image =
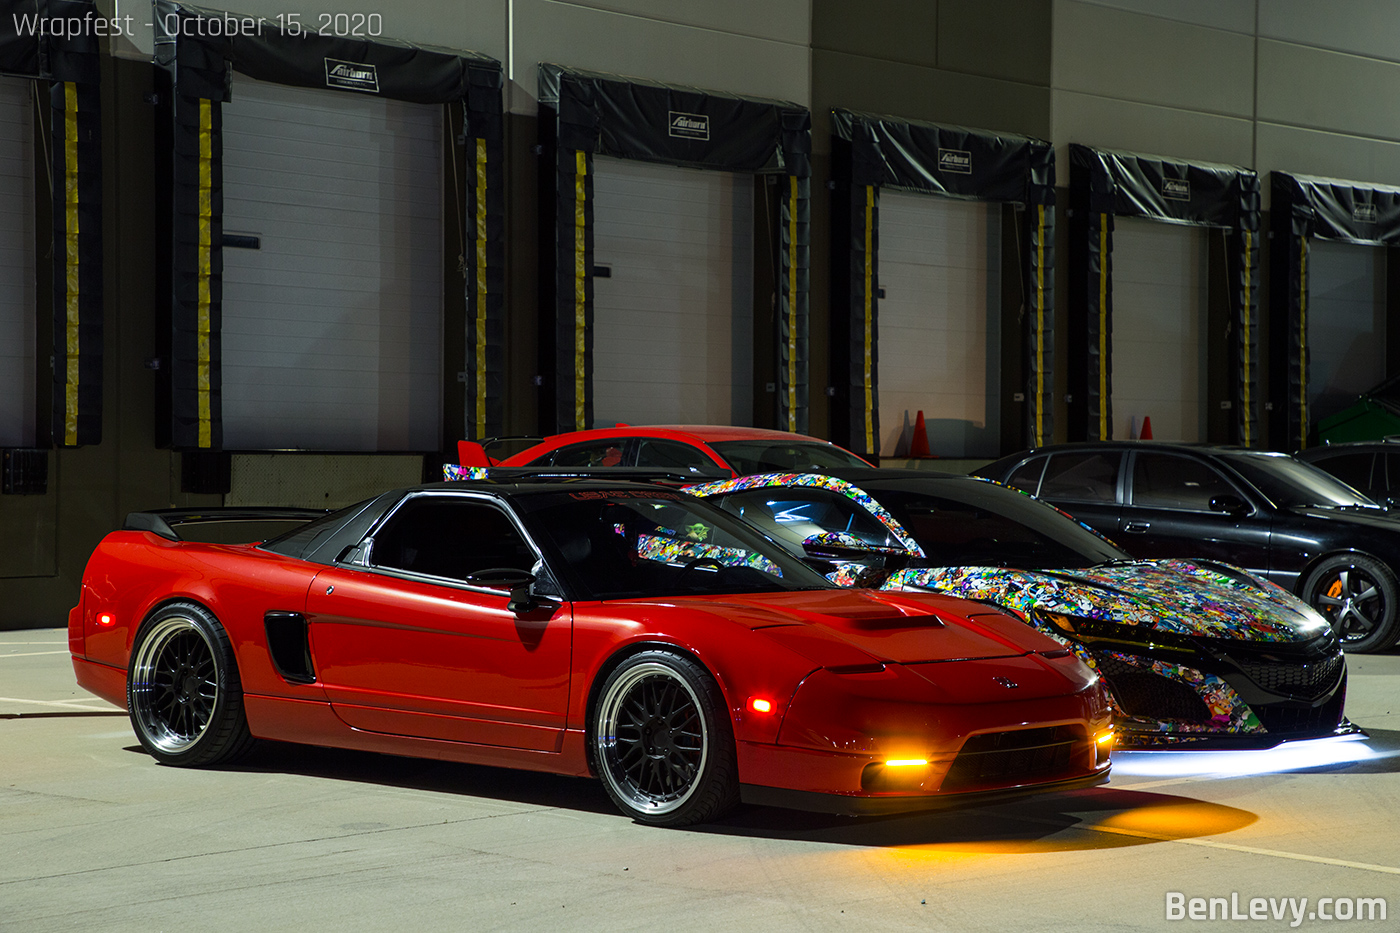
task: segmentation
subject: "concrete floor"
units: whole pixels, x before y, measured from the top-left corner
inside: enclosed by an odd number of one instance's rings
[[[1188,927],[1307,928],[1348,912],[1352,901],[1325,903],[1317,917],[1318,898],[1387,898],[1388,922],[1360,922],[1367,929],[1395,929],[1400,913],[1400,654],[1352,657],[1349,715],[1372,734],[1370,740],[1243,754],[1119,753],[1107,787],[992,807],[909,817],[859,820],[749,807],[721,823],[685,830],[644,828],[615,813],[597,782],[376,755],[266,744],[234,769],[203,771],[161,767],[140,750],[123,714],[75,687],[61,629],[0,634],[0,931],[197,931],[756,930],[1117,930]],[[1238,911],[1248,913],[1251,898],[1308,898],[1297,925],[1288,905],[1281,920],[1167,921],[1170,892],[1187,899],[1237,896]]]

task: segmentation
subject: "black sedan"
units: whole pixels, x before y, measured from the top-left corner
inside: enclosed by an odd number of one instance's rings
[[[1400,636],[1400,591],[1396,574],[1400,567],[1400,521],[1360,493],[1320,470],[1284,454],[1243,449],[1148,442],[1093,442],[1031,449],[999,460],[976,472],[1047,500],[1118,542],[1139,558],[1203,558],[1239,565],[1294,592],[1331,622],[1349,651],[1366,652],[1388,649]]]

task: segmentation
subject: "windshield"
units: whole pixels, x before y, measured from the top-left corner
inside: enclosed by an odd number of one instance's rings
[[[556,552],[561,573],[577,599],[596,600],[771,592],[831,587],[823,577],[736,519],[707,504],[675,491],[639,489],[635,490],[579,491],[532,496],[520,500],[520,512],[534,536]]]
[[[922,483],[915,480],[890,489],[881,485],[869,490],[917,541],[927,558],[916,563],[926,566],[1002,566],[1023,569],[1078,569],[1110,561],[1131,559],[1130,555],[1052,506],[1015,491],[993,484],[974,480],[955,484]]]
[[[774,472],[820,472],[840,468],[867,468],[871,465],[848,451],[834,445],[811,442],[779,440],[775,442],[756,440],[714,442],[709,445],[740,475]]]
[[[1230,453],[1221,455],[1230,465],[1278,507],[1316,506],[1329,507],[1364,506],[1379,507],[1370,499],[1318,468],[1283,454],[1249,453]]]

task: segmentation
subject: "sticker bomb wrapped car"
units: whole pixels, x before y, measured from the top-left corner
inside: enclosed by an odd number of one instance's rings
[[[842,590],[733,516],[675,490],[634,482],[475,479],[396,490],[252,545],[185,541],[176,529],[218,514],[135,513],[96,547],[68,623],[78,684],[129,709],[137,739],[161,763],[193,767],[232,761],[260,738],[597,777],[622,812],[644,823],[678,825],[717,818],[741,801],[857,814],[919,809],[998,795],[1085,786],[1106,780],[1112,735],[1108,696],[1099,677],[1063,646],[993,607],[945,596]]]
[[[1106,678],[1114,697],[1119,744],[1140,746],[1205,742],[1266,745],[1290,738],[1322,736],[1352,729],[1343,716],[1347,667],[1336,635],[1317,613],[1284,590],[1241,569],[1210,561],[1166,560],[1139,561],[1054,507],[986,480],[913,471],[871,470],[824,474],[764,474],[690,487],[686,491],[715,501],[827,570],[835,582],[898,591],[925,590],[985,601],[1007,609],[1044,634],[1069,647]]]

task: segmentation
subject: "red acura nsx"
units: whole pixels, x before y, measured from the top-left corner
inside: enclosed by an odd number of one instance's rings
[[[664,487],[624,481],[516,479],[428,485],[389,492],[254,544],[199,543],[191,529],[204,520],[296,518],[261,511],[137,512],[96,547],[69,619],[70,644],[79,685],[127,709],[140,744],[158,761],[181,767],[231,762],[260,738],[597,777],[623,813],[647,824],[678,825],[715,819],[741,801],[858,814],[915,809],[1003,794],[1076,787],[1106,781],[1112,736],[1106,690],[1096,675],[1062,646],[994,608],[945,596],[840,589],[719,508]]]

